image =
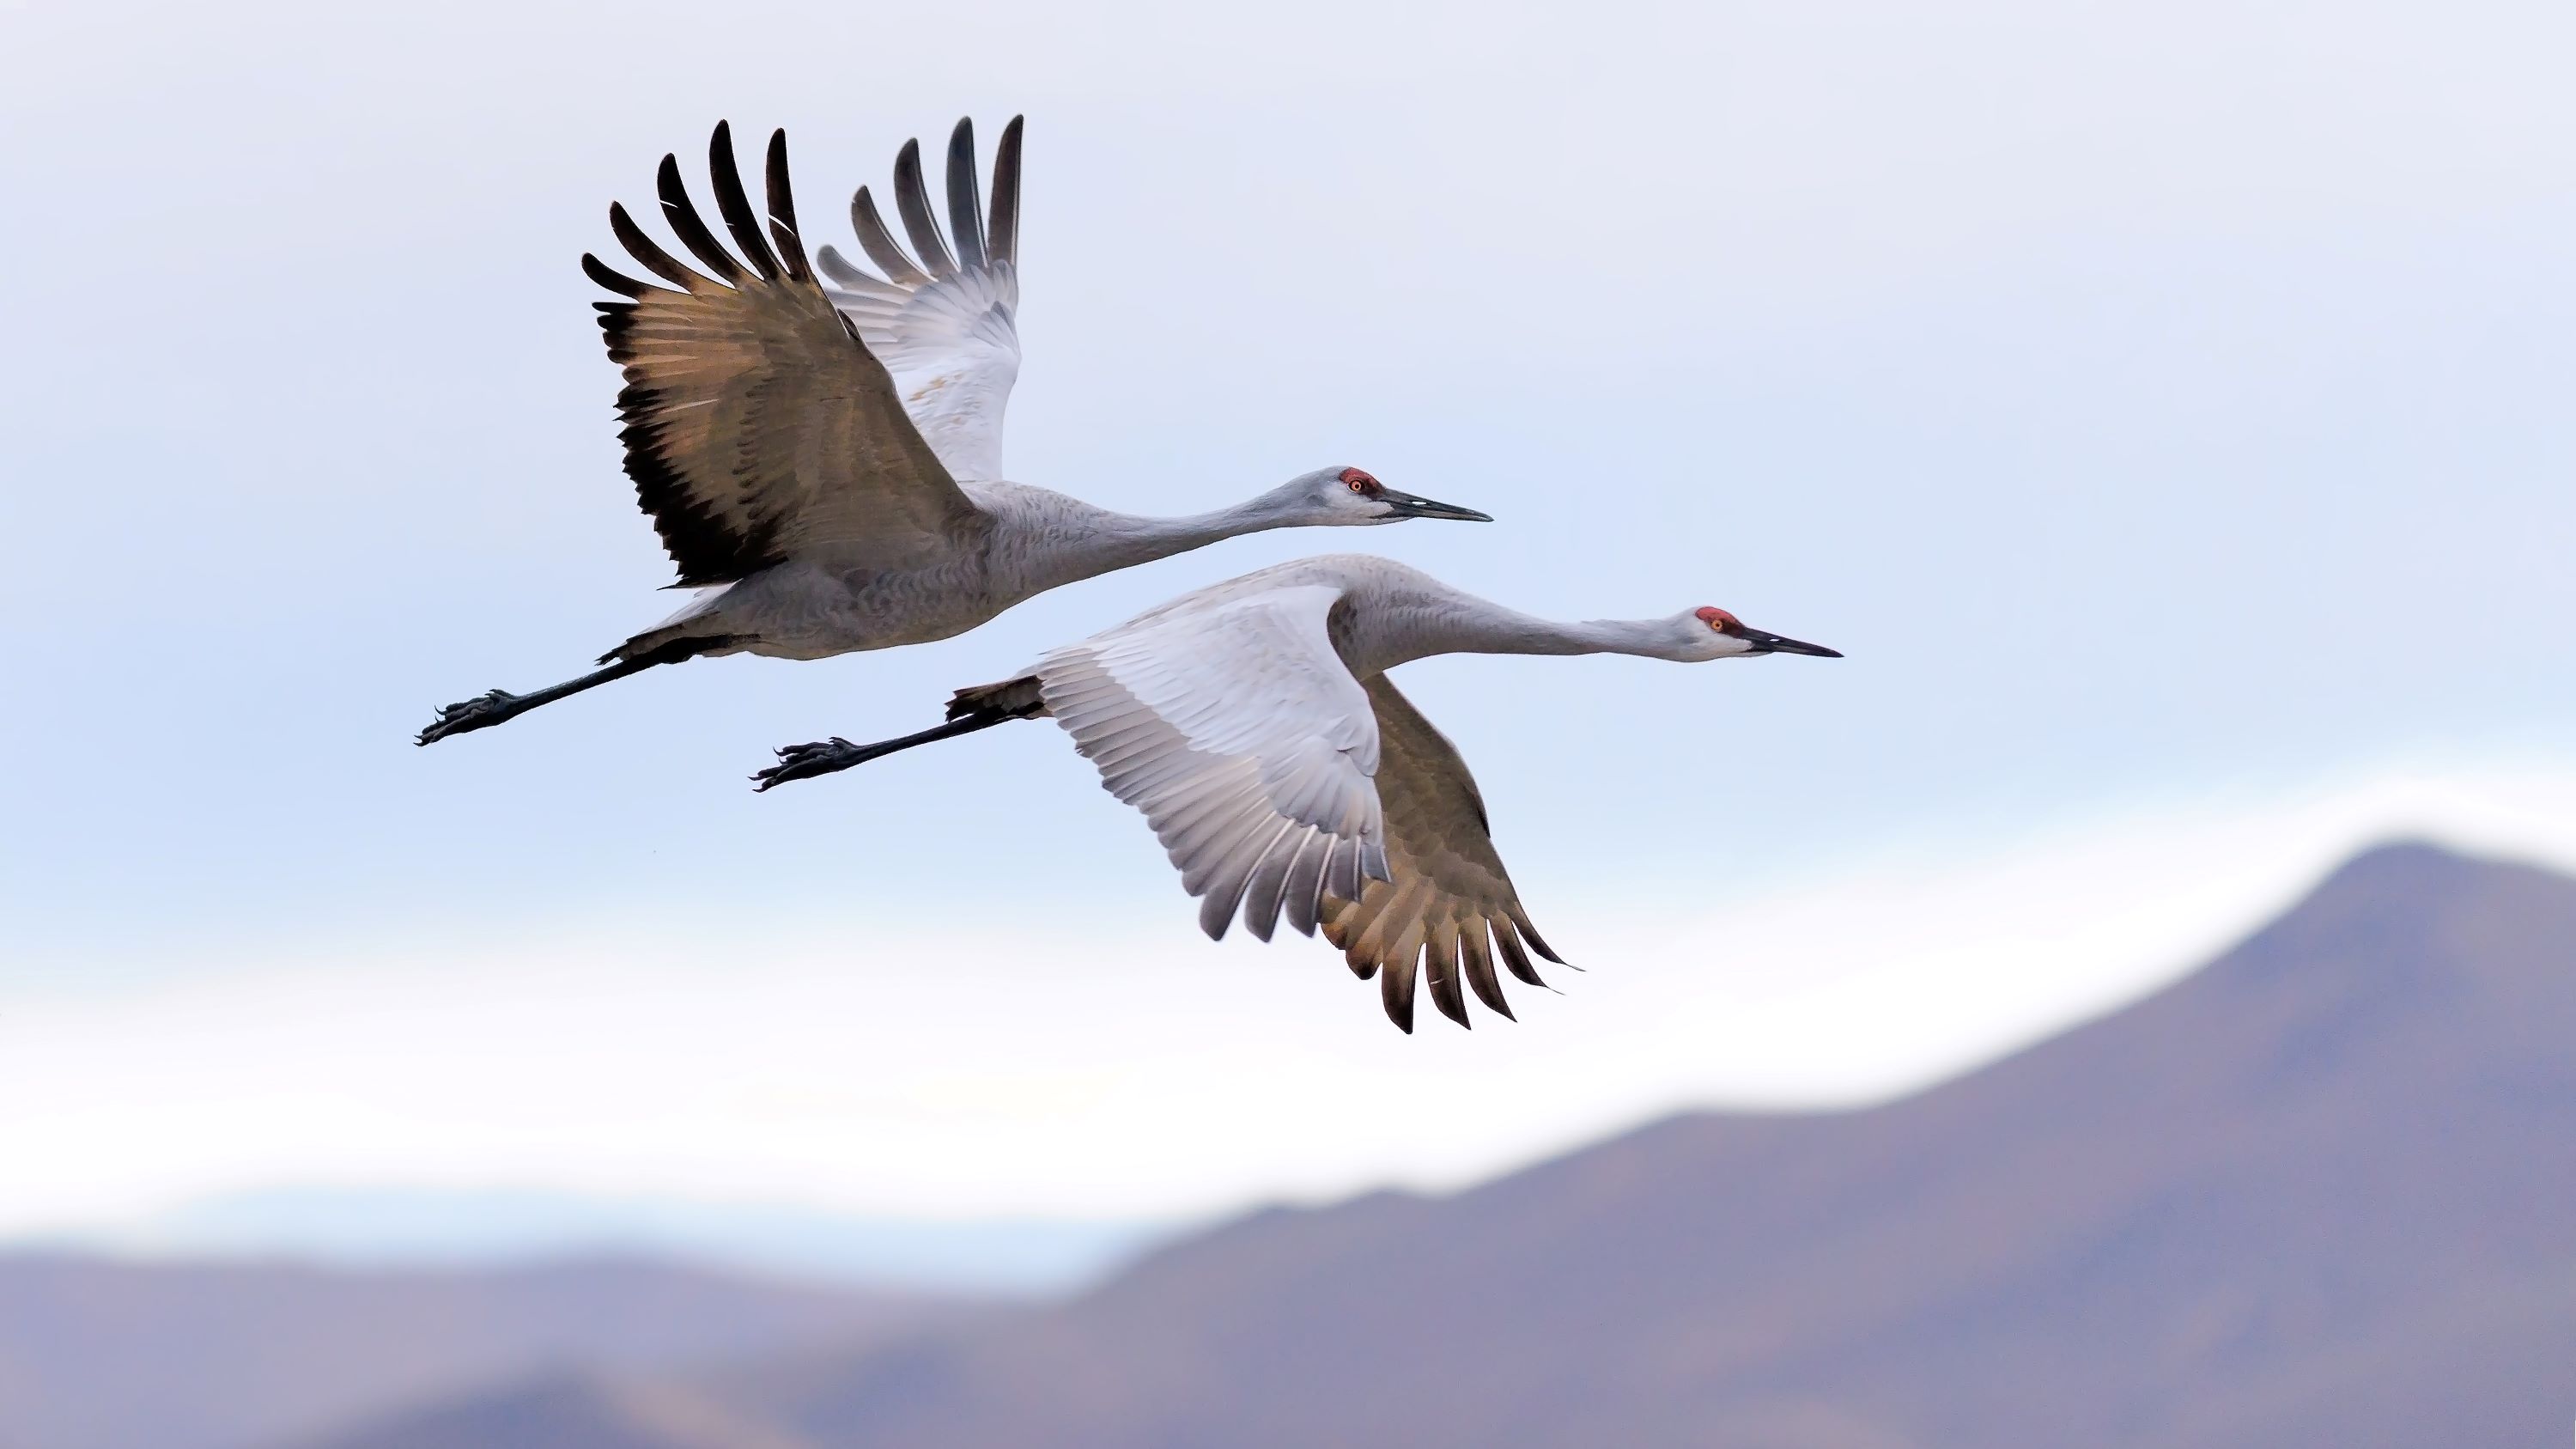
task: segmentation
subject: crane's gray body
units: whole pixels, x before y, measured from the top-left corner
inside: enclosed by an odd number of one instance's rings
[[[1150,518],[1102,508],[1052,490],[1005,481],[959,484],[979,512],[909,567],[838,567],[825,555],[796,558],[708,592],[661,625],[624,641],[609,657],[627,659],[703,639],[703,655],[742,653],[801,660],[937,641],[965,633],[1031,597],[1069,583],[1192,550],[1234,535],[1300,524],[1380,521],[1341,506],[1327,468],[1231,508],[1184,518]]]

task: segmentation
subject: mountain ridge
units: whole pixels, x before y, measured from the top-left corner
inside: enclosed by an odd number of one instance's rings
[[[1453,1194],[1380,1191],[1322,1207],[1267,1207],[1167,1243],[1087,1292],[1054,1305],[882,1321],[859,1337],[654,1361],[527,1363],[513,1376],[259,1444],[256,1449],[842,1449],[860,1445],[1281,1446],[1313,1444],[1727,1446],[1775,1449],[2511,1442],[2563,1430],[2576,1389],[2576,1154],[2549,1151],[2576,1131],[2576,879],[2404,843],[2361,853],[2260,929],[2156,994],[1902,1099],[1867,1108],[1787,1114],[1684,1112]],[[0,1444],[13,1431],[0,1352]]]
[[[63,1252],[0,1255],[0,1444],[37,1449],[225,1449],[318,1434],[410,1404],[475,1393],[567,1361],[650,1375],[715,1358],[768,1355],[824,1341],[855,1345],[905,1326],[971,1316],[980,1306],[925,1297],[769,1280],[696,1267],[601,1257],[526,1266],[455,1270],[338,1268],[296,1263],[133,1263]]]
[[[1894,1104],[1781,1118],[1688,1113],[1446,1198],[1378,1194],[1329,1208],[1259,1213],[1167,1247],[1066,1306],[878,1350],[763,1401],[762,1412],[819,1445],[1545,1444],[2126,1444],[2363,1442],[2404,1421],[2460,1439],[2557,1432],[2576,1389],[2563,1369],[2545,1396],[2524,1345],[2544,1327],[2576,1342],[2576,1296],[2545,1286],[2576,1269],[2576,1159],[2521,1149],[2576,1136],[2576,1070],[2559,1044],[2576,1039],[2576,881],[2405,844],[2365,852],[2208,966],[2147,999]],[[2426,1382],[2449,1348],[2430,1324],[2487,1325],[2481,1357]]]

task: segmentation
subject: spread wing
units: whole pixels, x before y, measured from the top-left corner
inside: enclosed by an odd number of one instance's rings
[[[852,197],[851,219],[862,248],[885,276],[874,276],[825,245],[817,259],[832,283],[831,298],[896,377],[908,414],[954,476],[984,482],[1001,479],[1004,412],[1022,358],[1015,323],[1019,295],[1016,265],[1023,119],[1015,117],[1004,130],[995,158],[989,223],[980,199],[972,123],[961,118],[952,134],[947,155],[946,203],[956,245],[953,254],[930,203],[917,140],[905,143],[895,167],[895,199],[918,261],[896,241],[864,186]]]
[[[707,275],[680,263],[641,230],[621,206],[611,206],[611,228],[636,262],[678,291],[637,282],[584,255],[584,269],[597,283],[631,300],[597,304],[610,355],[627,378],[619,397],[628,472],[687,586],[730,582],[795,557],[846,568],[915,565],[938,558],[983,519],[905,413],[884,365],[871,355],[813,277],[797,228],[781,131],[768,148],[766,237],[739,178],[728,127],[720,122],[711,141],[710,168],[718,210],[741,258],[717,241],[687,194],[673,156],[662,161],[657,186],[667,222]]]
[[[1324,934],[1362,979],[1381,973],[1384,1008],[1399,1028],[1411,1031],[1417,962],[1425,962],[1432,999],[1442,1013],[1463,1026],[1469,1024],[1460,980],[1487,1006],[1508,1018],[1511,1014],[1494,969],[1497,954],[1516,978],[1544,986],[1527,953],[1559,960],[1532,928],[1494,845],[1480,793],[1457,749],[1381,674],[1364,684],[1375,715],[1381,760],[1375,783],[1383,810],[1389,873],[1356,893],[1334,892],[1321,914]]]
[[[1353,896],[1388,871],[1384,827],[1373,779],[1379,769],[1379,729],[1367,695],[1333,647],[1328,622],[1340,590],[1306,583],[1211,598],[1205,606],[1162,612],[1045,656],[1035,670],[1046,707],[1101,772],[1106,789],[1146,815],[1200,909],[1201,928],[1220,939],[1240,907],[1246,929],[1266,941],[1280,917],[1311,935],[1327,895]]]

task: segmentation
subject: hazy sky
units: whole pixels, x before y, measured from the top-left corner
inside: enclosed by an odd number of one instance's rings
[[[0,8],[0,178],[11,200],[0,508],[14,636],[0,746],[0,1148],[0,1226],[275,1181],[525,1182],[936,1211],[1148,1211],[1484,1167],[1675,1100],[1815,1100],[1879,1089],[2135,985],[2291,889],[2357,833],[2420,821],[2542,849],[2576,763],[2576,270],[2576,14],[2562,4],[1971,4],[1564,9],[1307,4],[1253,18],[1219,6],[736,7],[503,5]],[[948,645],[811,664],[729,659],[666,670],[424,752],[407,742],[437,703],[556,680],[670,608],[669,568],[618,469],[606,363],[574,259],[716,120],[787,129],[816,240],[906,137],[1029,114],[1022,373],[1007,450],[1013,476],[1137,511],[1191,512],[1330,462],[1496,514],[1498,524],[1271,534],[1059,592]],[[947,695],[1179,591],[1285,557],[1348,546],[1387,552],[1514,605],[1566,617],[1641,616],[1709,602],[1851,656],[1686,669],[1647,661],[1455,659],[1409,667],[1405,687],[1467,752],[1536,921],[1590,973],[1509,1024],[1403,1042],[1320,945],[1207,948],[1149,833],[1048,728],[1018,727],[757,799],[742,780],[777,743],[917,729]],[[1809,958],[1912,994],[1850,990],[1767,1020],[1752,1009]],[[2044,858],[2056,917],[2007,885]],[[1892,905],[1935,880],[1949,913]],[[1695,993],[1667,1014],[1639,982]]]

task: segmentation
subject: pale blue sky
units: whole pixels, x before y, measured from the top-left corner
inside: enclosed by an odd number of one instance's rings
[[[865,971],[976,973],[931,945],[944,923],[1134,931],[1186,952],[1191,916],[1150,838],[1048,729],[1015,728],[765,798],[743,782],[776,743],[913,730],[947,695],[1193,585],[1328,547],[1382,550],[1519,607],[1584,618],[1716,604],[1851,657],[1686,669],[1639,661],[1434,660],[1405,684],[1467,752],[1539,923],[1969,843],[2000,846],[2215,793],[2285,791],[2425,760],[2576,766],[2576,269],[2575,19],[2563,4],[2050,4],[1985,1],[1554,11],[1321,4],[1243,18],[1209,6],[911,8],[486,5],[13,8],[0,18],[0,181],[11,201],[0,530],[17,545],[0,594],[16,624],[0,738],[0,1001],[201,985],[283,959],[372,960],[617,932],[759,947],[773,929],[837,931]],[[1137,511],[1188,512],[1328,462],[1495,513],[1496,525],[1273,534],[1062,591],[949,645],[807,665],[730,659],[663,671],[425,752],[407,742],[436,703],[556,680],[670,607],[668,568],[617,467],[612,391],[575,258],[606,241],[606,203],[644,198],[661,152],[697,156],[712,120],[790,129],[803,206],[819,233],[905,137],[1029,114],[1023,376],[1011,410],[1011,474]],[[1321,947],[1287,943],[1281,970],[1338,972]],[[865,960],[880,935],[925,955]]]

